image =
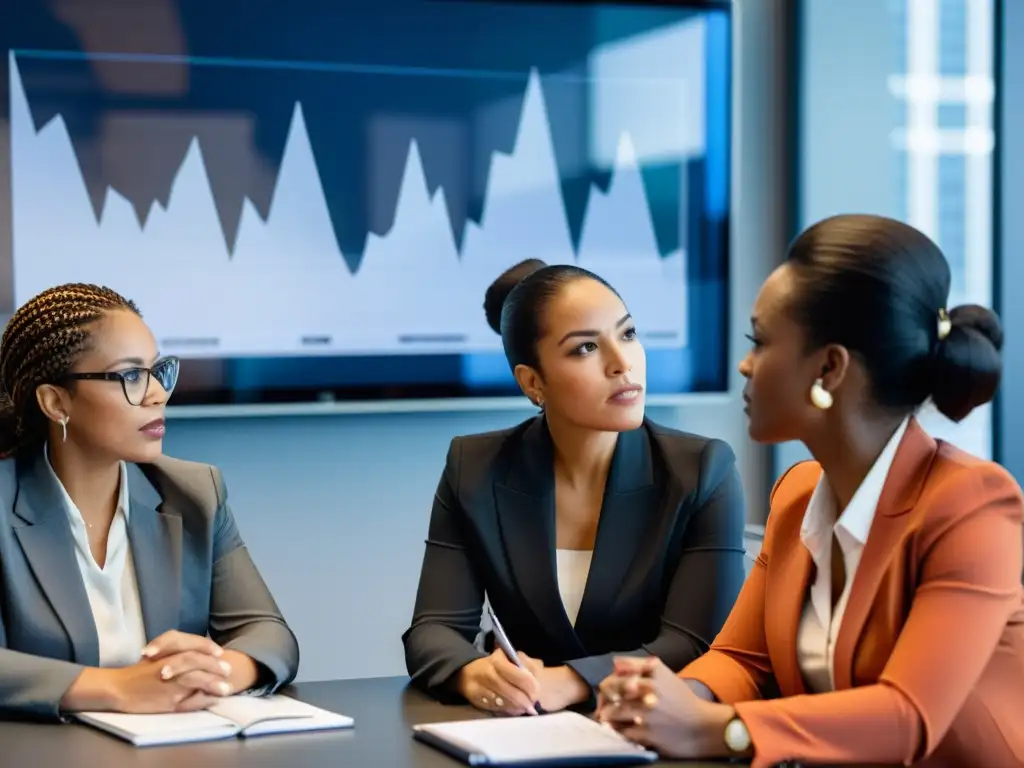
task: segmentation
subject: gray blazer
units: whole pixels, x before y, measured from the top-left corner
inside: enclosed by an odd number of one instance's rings
[[[295,678],[299,659],[298,644],[246,550],[227,502],[227,493],[220,472],[212,466],[163,458],[149,465],[127,464],[130,505],[128,527],[147,641],[171,629],[210,637],[225,647],[245,653],[259,664],[262,683],[274,690]],[[99,642],[89,602],[76,560],[71,530],[57,484],[39,456],[0,461],[0,717],[60,719],[59,702],[83,668],[99,664]]]

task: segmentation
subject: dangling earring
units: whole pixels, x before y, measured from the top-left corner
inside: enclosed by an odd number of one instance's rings
[[[66,442],[67,438],[67,426],[68,420],[67,416],[62,416],[59,422],[62,428],[62,442]]]
[[[810,399],[813,405],[819,409],[824,410],[828,410],[833,404],[833,396],[824,388],[822,379],[818,378],[811,387],[810,392]]]

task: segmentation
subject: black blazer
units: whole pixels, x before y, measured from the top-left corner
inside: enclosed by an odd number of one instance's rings
[[[412,624],[403,636],[407,668],[414,684],[443,699],[453,694],[448,681],[466,664],[485,655],[473,643],[479,631],[485,593],[515,648],[552,665],[568,664],[594,688],[612,671],[614,655],[656,655],[675,671],[706,652],[728,616],[744,580],[744,500],[732,450],[726,443],[676,431],[645,421],[642,427],[619,436],[607,481],[590,571],[574,628],[561,603],[556,576],[553,447],[544,417],[536,417],[508,430],[454,438],[434,501]]]

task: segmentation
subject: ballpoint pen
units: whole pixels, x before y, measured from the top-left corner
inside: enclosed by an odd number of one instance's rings
[[[487,605],[487,612],[492,624],[496,644],[502,649],[508,660],[524,671],[530,672],[524,663],[519,659],[518,654],[508,638],[501,624],[490,605]],[[538,702],[534,702],[534,708],[539,715],[545,713]]]

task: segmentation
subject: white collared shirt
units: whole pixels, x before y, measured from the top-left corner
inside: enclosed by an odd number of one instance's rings
[[[567,616],[571,624],[575,626],[589,574],[592,560],[593,550],[556,549],[556,560],[557,580],[560,596]]]
[[[863,480],[841,516],[836,520],[835,498],[826,477],[822,474],[807,506],[801,529],[801,541],[810,554],[816,567],[816,578],[811,586],[798,629],[797,644],[798,663],[807,689],[815,694],[834,690],[834,649],[861,556],[871,528],[884,485],[909,422],[908,417],[894,433]],[[845,568],[845,587],[832,611],[831,559],[833,530],[843,553]]]
[[[101,667],[123,667],[139,662],[146,638],[136,577],[128,535],[129,498],[126,465],[122,462],[120,468],[120,488],[118,505],[108,533],[106,557],[103,568],[99,567],[90,549],[87,527],[82,515],[54,471],[44,450],[46,465],[61,492],[75,545],[75,555],[89,601],[96,628],[99,644],[99,663]]]

